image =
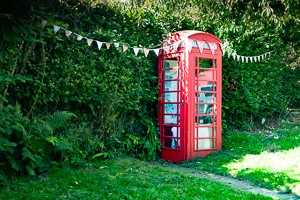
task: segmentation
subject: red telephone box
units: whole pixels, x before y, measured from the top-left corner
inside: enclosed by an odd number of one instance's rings
[[[163,44],[163,49],[160,53],[158,74],[159,80],[159,116],[160,140],[162,144],[161,151],[161,158],[168,161],[177,162],[188,160],[198,157],[204,157],[221,149],[221,132],[222,68],[222,61],[221,40],[211,34],[203,32],[202,31],[181,31],[173,33]]]

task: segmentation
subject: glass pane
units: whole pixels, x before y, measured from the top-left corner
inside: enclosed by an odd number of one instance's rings
[[[212,134],[213,128],[211,127],[196,127],[195,130],[195,138],[211,137],[213,137],[213,132]]]
[[[199,126],[203,126],[208,125],[209,126],[214,124],[213,121],[213,116],[199,116],[198,126],[199,124]]]
[[[177,114],[177,104],[165,104],[165,108],[164,113],[169,114]]]
[[[212,68],[213,66],[213,60],[212,59],[200,58],[199,59],[199,67],[202,68]]]
[[[178,102],[177,99],[178,101],[177,96],[177,92],[167,92],[169,93],[164,93],[164,102]]]
[[[177,124],[177,115],[164,115],[164,124]]]
[[[196,94],[195,102],[198,103],[196,102],[203,103],[215,103],[216,101],[216,94],[212,93],[199,93],[201,92],[197,93],[196,91],[195,96]],[[198,97],[197,99],[197,95],[198,93]]]
[[[165,80],[176,79],[178,78],[178,70],[176,69],[168,69],[166,70],[165,71]]]
[[[174,60],[169,59],[162,61],[166,64],[164,65],[165,69],[170,68],[176,68],[177,66],[177,59],[172,59]]]
[[[196,104],[195,108],[196,106],[195,114],[216,114],[216,106],[212,104]]]
[[[166,81],[164,82],[165,86],[164,89],[165,87],[165,91],[177,91],[177,81]]]
[[[213,148],[213,140],[211,139],[199,139],[196,141],[197,145],[195,143],[195,147],[197,147],[196,151],[197,150],[205,149],[209,149]]]

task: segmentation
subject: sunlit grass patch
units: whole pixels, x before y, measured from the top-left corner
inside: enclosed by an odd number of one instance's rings
[[[282,129],[263,131],[249,134],[249,133],[232,132],[224,135],[223,142],[223,150],[204,158],[200,158],[193,161],[183,163],[183,165],[219,174],[225,174],[252,182],[254,184],[274,189],[278,189],[284,192],[292,192],[300,196],[300,123],[292,125],[290,124]]]

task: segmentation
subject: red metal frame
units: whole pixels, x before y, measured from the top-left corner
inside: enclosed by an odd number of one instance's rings
[[[203,157],[208,155],[221,149],[221,133],[222,83],[222,53],[220,44],[221,40],[210,34],[198,31],[181,31],[172,34],[164,46],[168,46],[180,41],[184,41],[184,45],[180,45],[177,49],[173,48],[162,52],[159,57],[158,69],[159,95],[159,111],[158,115],[160,132],[160,140],[162,143],[161,154],[161,158],[167,160],[174,162],[180,162],[184,160],[189,160],[198,157]],[[218,46],[213,55],[209,48],[203,48],[202,54],[198,47],[187,48],[188,41],[202,41],[206,43],[213,43]]]

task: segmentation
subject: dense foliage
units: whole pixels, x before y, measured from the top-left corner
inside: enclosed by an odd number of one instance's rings
[[[94,42],[89,48],[85,40],[77,41],[73,34],[68,39],[63,32],[54,33],[51,25],[55,24],[67,28],[86,37],[109,42],[118,41],[133,46],[149,47],[158,44],[171,32],[189,29],[207,31],[222,39],[225,47],[242,55],[259,55],[267,51],[276,50],[272,57],[260,63],[242,63],[223,57],[223,77],[224,133],[228,127],[239,128],[250,128],[254,121],[281,115],[288,106],[299,107],[299,60],[297,56],[299,49],[297,30],[299,23],[299,14],[290,8],[300,6],[298,1],[275,1],[270,5],[264,1],[229,1],[225,3],[210,1],[132,1],[125,3],[110,1],[27,1],[23,3],[15,0],[1,2],[0,11],[1,26],[0,33],[1,45],[0,56],[1,67],[0,74],[0,158],[1,174],[6,173],[8,168],[19,173],[34,173],[48,168],[52,161],[63,161],[79,164],[82,160],[113,156],[117,148],[124,148],[130,153],[141,158],[154,159],[159,149],[156,126],[157,106],[156,100],[157,92],[157,57],[151,52],[148,57],[136,56],[129,50],[123,53],[121,48],[111,46],[108,50],[103,46],[100,52]],[[64,115],[57,120],[61,127],[46,129],[50,117],[55,118],[57,112]],[[41,19],[47,19],[46,28],[41,25]]]

